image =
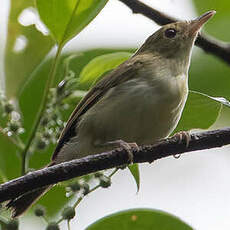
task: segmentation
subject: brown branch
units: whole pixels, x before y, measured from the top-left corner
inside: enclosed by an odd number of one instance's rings
[[[2,202],[16,197],[24,193],[40,187],[61,182],[76,177],[81,176],[98,171],[120,166],[128,163],[129,159],[129,156],[125,150],[115,150],[95,155],[91,155],[82,159],[78,159],[47,168],[32,172],[24,176],[0,185],[0,202]],[[134,159],[134,163],[152,162],[155,160],[178,154],[194,151],[219,147],[230,144],[230,127],[228,128],[191,134],[191,139],[187,148],[185,142],[179,143],[178,137],[174,136],[163,140],[156,145],[142,146],[139,151],[133,151]]]
[[[230,43],[227,43],[216,39],[210,36],[209,36],[202,33],[198,35],[198,36],[195,44],[206,52],[211,54],[221,59],[230,65]],[[169,16],[152,8],[138,0],[118,0],[122,2],[127,6],[134,12],[132,13],[138,13],[143,15],[147,17],[155,22],[160,25],[164,25],[173,22],[178,21],[178,19]]]

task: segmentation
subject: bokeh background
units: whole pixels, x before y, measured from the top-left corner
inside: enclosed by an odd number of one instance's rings
[[[86,197],[77,210],[77,215],[71,223],[73,229],[83,229],[91,223],[105,215],[124,209],[140,207],[152,208],[165,211],[174,214],[198,230],[214,230],[219,229],[226,230],[230,228],[230,184],[229,180],[230,170],[230,147],[225,147],[212,150],[194,152],[182,155],[178,160],[171,157],[157,161],[151,164],[140,164],[141,182],[140,192],[136,193],[136,185],[128,170],[121,171],[112,179],[112,186],[108,189],[100,189]],[[105,48],[119,50],[137,49],[158,27],[155,23],[141,15],[133,14],[130,9],[117,0],[110,0],[96,19],[65,47],[64,52],[83,51],[98,48]],[[230,1],[205,0],[201,1],[195,0],[142,0],[153,7],[180,19],[190,19],[208,10],[217,9],[217,15],[205,26],[205,31],[218,38],[226,41],[230,40],[229,26],[230,22]],[[229,87],[230,79],[230,67],[213,56],[209,56],[199,49],[195,47],[190,74],[190,88],[215,96],[223,96],[229,99],[230,93]],[[4,49],[6,42],[7,20],[10,4],[9,0],[1,0],[0,13],[1,17],[0,30],[0,60],[1,88],[5,88],[4,77]],[[43,222],[29,213],[22,220],[21,229],[28,230],[33,226],[33,230],[45,228]],[[218,120],[211,128],[216,128],[228,126],[230,122],[228,109],[224,108]],[[32,166],[36,167],[44,165],[50,156],[37,153],[32,158]],[[26,12],[21,19],[23,23],[38,22],[36,17],[30,12]],[[15,167],[16,158],[12,157],[6,160],[3,167],[9,172]],[[32,98],[27,98],[22,106],[24,110]],[[19,50],[23,45],[23,39],[16,45]],[[61,229],[67,228],[65,222]],[[49,57],[55,52],[51,51]],[[39,160],[39,164],[34,164]],[[11,177],[15,175],[9,173]]]

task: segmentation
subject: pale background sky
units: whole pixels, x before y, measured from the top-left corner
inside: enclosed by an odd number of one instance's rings
[[[89,195],[80,205],[77,210],[77,216],[71,223],[73,229],[82,230],[89,224],[102,217],[120,210],[131,208],[144,207],[157,209],[168,212],[177,216],[198,230],[226,230],[230,229],[230,183],[228,179],[230,173],[229,160],[230,162],[229,147],[225,147],[209,151],[202,151],[186,154],[182,156],[177,160],[172,157],[160,160],[151,164],[140,164],[141,178],[141,187],[140,192],[136,195],[136,186],[128,171],[120,171],[113,179],[111,189],[101,189]],[[98,47],[137,47],[141,45],[147,37],[155,31],[157,27],[153,22],[140,15],[135,15],[125,6],[116,0],[110,0],[99,16],[82,32],[66,46],[66,50],[74,49],[81,50]],[[152,5],[179,18],[190,19],[196,15],[190,0],[145,0],[144,2]],[[8,6],[8,0],[1,0],[0,16],[1,15],[0,31],[2,35],[6,29],[4,21],[6,19]],[[33,230],[42,229],[40,219],[35,219],[36,223],[33,223]],[[26,230],[30,230],[31,226],[24,225],[28,220],[24,219],[21,229]],[[62,229],[66,229],[65,223]]]

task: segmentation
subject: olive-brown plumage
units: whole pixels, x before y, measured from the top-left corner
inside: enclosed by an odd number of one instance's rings
[[[172,23],[164,26],[147,39],[137,52],[128,60],[116,68],[96,84],[88,93],[76,107],[62,133],[58,144],[52,158],[51,165],[97,153],[110,150],[122,146],[128,146],[128,143],[135,143],[138,145],[155,143],[160,139],[168,136],[175,128],[181,116],[188,94],[188,72],[193,44],[200,28],[215,12],[211,11],[192,21]],[[7,207],[12,209],[14,217],[20,215],[50,187],[45,187],[38,190],[30,192],[14,199],[8,203]]]

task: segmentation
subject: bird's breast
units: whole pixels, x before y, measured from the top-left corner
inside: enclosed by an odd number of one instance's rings
[[[77,157],[81,157],[90,154],[105,151],[105,149],[95,148],[95,143],[104,143],[120,139],[127,142],[135,142],[139,145],[144,144],[151,144],[157,142],[159,139],[167,137],[175,128],[180,118],[187,96],[187,81],[183,75],[176,78],[155,79],[154,84],[145,79],[141,79],[137,78],[130,80],[110,89],[104,97],[83,115],[76,128],[78,135],[65,145],[59,156],[58,161],[62,162],[68,155],[68,159],[72,159]]]
[[[167,80],[168,79],[155,80],[155,84],[150,84],[150,82],[145,79],[139,79],[135,78],[113,88],[107,93],[105,97],[101,100],[84,115],[80,127],[79,134],[87,132],[93,135],[92,140],[102,139],[99,141],[103,143],[103,142],[121,139],[128,142],[135,142],[138,144],[149,144],[154,142],[169,135],[177,124],[184,106],[187,95],[187,91],[186,84],[183,85],[180,78]]]

